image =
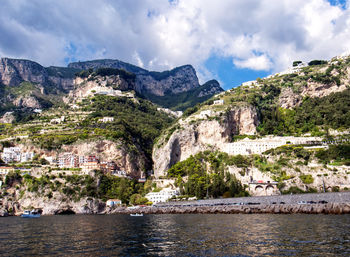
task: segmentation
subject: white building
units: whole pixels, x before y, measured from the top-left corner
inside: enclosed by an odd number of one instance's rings
[[[107,200],[106,204],[107,206],[112,207],[117,205],[121,205],[122,204],[121,200],[117,199],[111,199]]]
[[[165,188],[158,192],[152,192],[145,195],[147,196],[145,196],[150,202],[155,203],[161,202],[165,202],[172,198],[174,196],[179,195],[179,192],[176,190],[174,190],[169,188]]]
[[[118,177],[126,177],[127,175],[126,176],[126,171],[120,170],[116,170],[111,173],[111,174]]]
[[[5,147],[1,156],[2,160],[6,163],[11,162],[20,162],[21,160],[21,149],[18,147]]]
[[[23,152],[25,153],[21,153],[21,162],[27,162],[31,161],[34,157],[34,153],[32,152]]]
[[[60,118],[52,119],[50,121],[51,124],[60,124],[65,121],[65,116],[61,116]]]
[[[104,117],[100,119],[97,121],[105,123],[109,122],[113,122],[114,121],[114,117]]]
[[[6,147],[3,149],[3,153],[1,155],[2,160],[6,163],[13,162],[25,162],[33,160],[34,154],[33,152],[21,152],[21,149],[18,147]]]
[[[38,113],[42,113],[42,109],[39,109],[37,108],[33,110],[33,112]]]
[[[224,100],[220,99],[221,100],[216,100],[212,103],[215,105],[223,105],[224,104]]]
[[[313,137],[276,137],[270,138],[266,137],[268,138],[264,138],[253,140],[246,138],[240,141],[232,143],[226,144],[223,151],[231,155],[236,155],[240,154],[241,155],[260,154],[270,149],[272,149],[288,144],[309,144],[313,142],[321,142],[321,138]]]

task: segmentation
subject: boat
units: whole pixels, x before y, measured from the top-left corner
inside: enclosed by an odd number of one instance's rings
[[[136,217],[143,216],[143,213],[134,213],[130,214],[130,216]]]
[[[34,209],[35,210],[28,211],[30,210],[25,210],[21,216],[23,218],[39,218],[41,215],[39,211]]]

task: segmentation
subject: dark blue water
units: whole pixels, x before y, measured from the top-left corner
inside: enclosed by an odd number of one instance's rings
[[[0,256],[7,256],[107,256],[350,256],[350,216],[319,215],[199,215],[147,215],[143,217],[131,217],[126,215],[58,216],[49,216],[36,219],[24,219],[17,217],[0,218]]]

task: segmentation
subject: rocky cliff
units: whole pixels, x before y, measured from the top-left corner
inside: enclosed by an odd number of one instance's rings
[[[72,88],[74,76],[74,71],[70,70],[69,74],[61,72],[66,68],[52,67],[46,68],[35,62],[28,60],[15,59],[5,58],[1,58],[0,63],[0,82],[5,85],[12,86],[18,86],[21,82],[26,81],[34,83],[39,84],[46,87],[53,86],[57,90],[69,90]]]
[[[258,123],[257,113],[254,107],[247,105],[246,106],[236,107],[226,111],[211,112],[211,114],[203,116],[203,113],[197,113],[185,119],[180,120],[178,124],[168,130],[158,141],[154,148],[153,153],[154,168],[155,176],[158,177],[166,175],[166,170],[176,163],[187,159],[190,155],[194,155],[199,152],[207,150],[223,150],[226,144],[232,141],[233,135],[246,134],[255,134]]]
[[[111,68],[123,70],[137,75],[133,85],[128,85],[129,89],[136,91],[139,95],[147,99],[164,107],[169,108],[173,107],[178,110],[183,110],[196,104],[196,103],[205,101],[213,95],[223,90],[218,83],[206,83],[205,87],[201,88],[194,68],[190,65],[181,66],[168,71],[158,72],[148,71],[139,67],[117,60],[96,60],[84,62],[69,63],[68,67],[44,67],[37,63],[29,60],[2,58],[0,61],[0,84],[7,86],[14,87],[18,86],[24,81],[32,83],[43,88],[42,93],[48,94],[52,94],[66,93],[73,89],[76,84],[74,81],[76,73],[83,70],[96,70],[100,68]],[[188,101],[188,97],[194,93],[199,98],[194,101]],[[175,108],[177,105],[181,105],[183,102],[187,102],[186,106]],[[159,99],[166,96],[170,96],[170,99]],[[167,106],[170,101],[173,106]],[[187,94],[184,99],[184,95],[178,96],[181,94]]]
[[[181,66],[168,71],[159,72],[149,71],[127,63],[122,62],[118,60],[99,60],[83,62],[70,63],[67,67],[83,70],[103,68],[109,68],[122,69],[136,75],[135,86],[134,90],[147,99],[164,107],[169,108],[173,108],[177,110],[184,110],[185,108],[194,106],[196,103],[204,101],[216,94],[223,91],[218,82],[213,80],[208,82],[201,86],[200,85],[194,68],[190,65]],[[198,99],[188,101],[188,97],[193,97]],[[185,107],[180,107],[178,106],[186,102],[187,103]]]

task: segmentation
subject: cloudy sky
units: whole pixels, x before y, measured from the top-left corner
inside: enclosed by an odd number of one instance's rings
[[[329,59],[334,56],[350,52],[350,0],[98,0],[0,0],[0,57],[6,57],[32,59],[45,66],[65,66],[70,62],[106,58],[119,59],[152,70],[159,71],[190,63],[195,67],[202,82],[214,78],[219,80],[225,89],[231,88],[244,82],[287,69],[294,60],[309,61],[313,59]]]

